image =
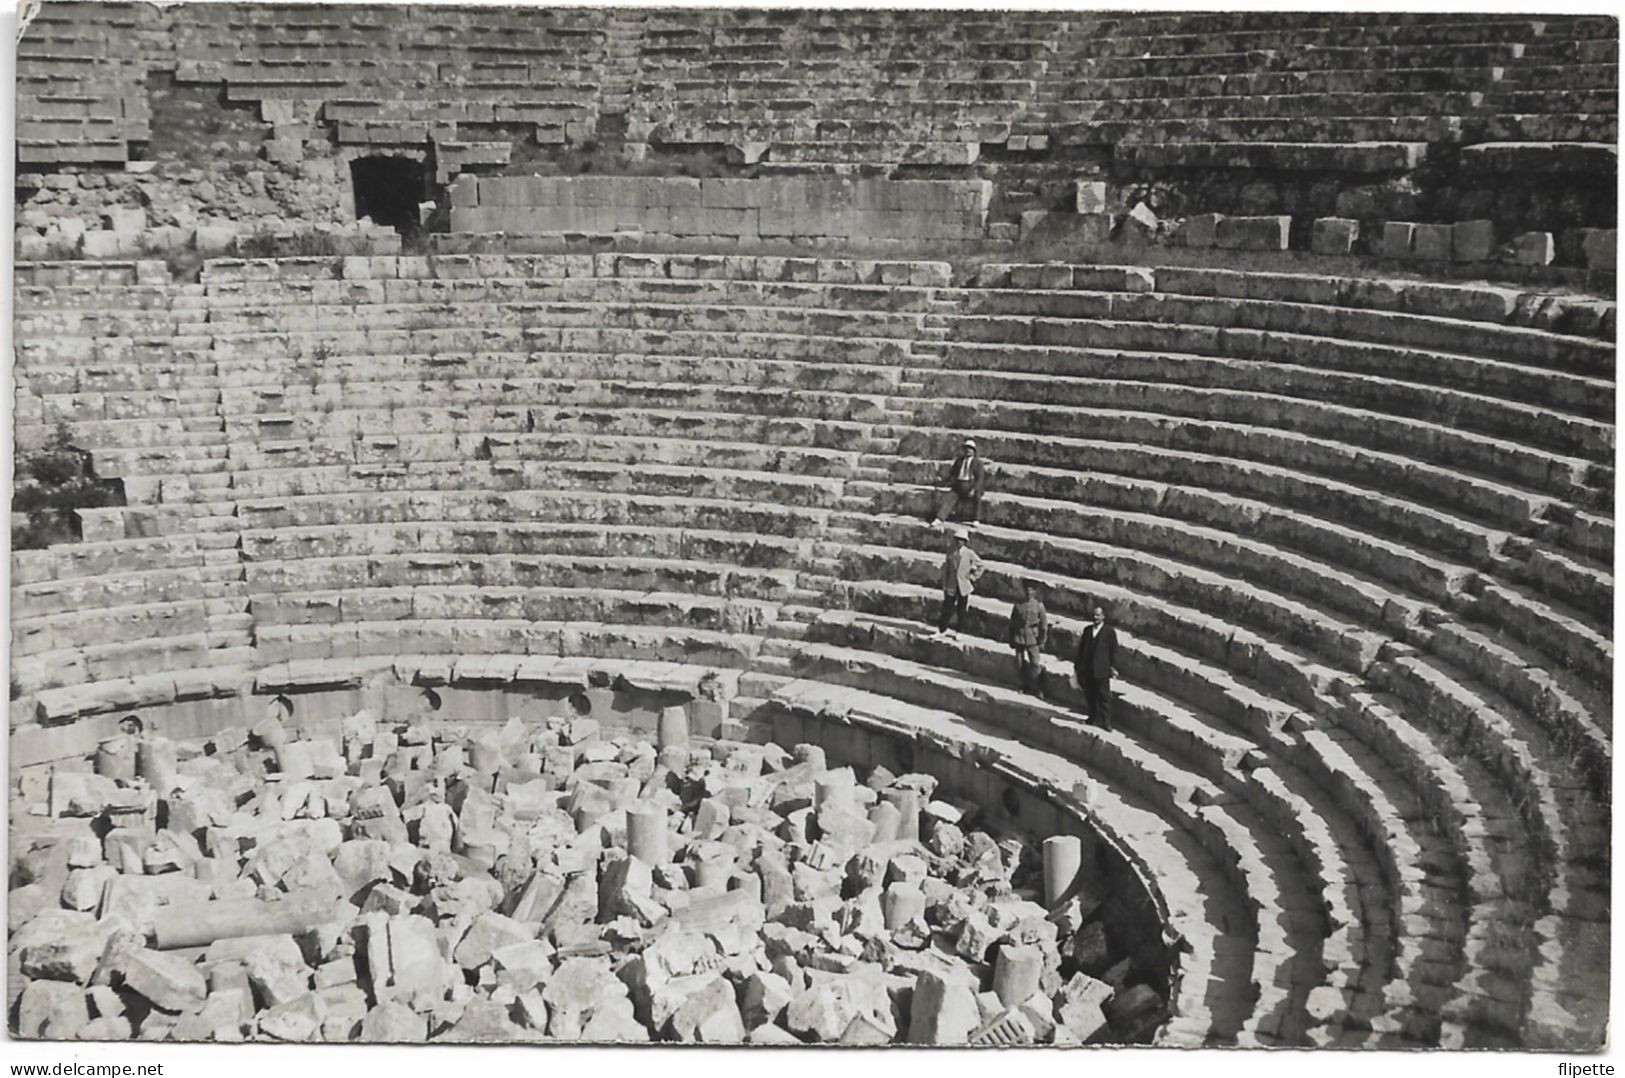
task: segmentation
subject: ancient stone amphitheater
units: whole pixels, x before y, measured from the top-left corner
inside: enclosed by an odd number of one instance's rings
[[[873,965],[881,993],[864,1038],[1055,1042],[1102,999],[1111,1039],[1165,1044],[1595,1048],[1605,1037],[1609,982],[1617,23],[1598,17],[393,8],[45,3],[18,45],[17,451],[77,454],[102,499],[12,558],[12,1024],[26,1035],[424,1037],[462,1024],[463,1037],[584,1035],[557,986],[609,952],[653,1036],[852,1039],[831,984]],[[943,462],[968,433],[990,461],[977,546],[988,566],[961,635],[932,637],[943,537],[926,523]],[[174,927],[248,901],[288,933],[295,884],[343,877],[360,927],[249,952]],[[441,918],[439,944],[467,977],[415,1012],[387,992],[423,916],[460,908],[436,887],[495,866],[501,887],[479,913]],[[730,895],[767,902],[766,952],[704,936],[704,958],[627,957],[644,933]],[[671,802],[671,843],[742,849],[760,882],[660,867],[631,885],[650,782]],[[1122,630],[1116,726],[1087,725],[1069,659],[1095,604]],[[1004,625],[1022,578],[1042,582],[1052,622],[1049,701],[1019,692]],[[880,930],[860,895],[941,875],[972,892],[971,853],[1003,883]],[[1055,907],[1019,846],[1075,836],[1089,908]],[[512,835],[565,812],[601,851],[535,849],[515,876]],[[584,875],[600,888],[599,924],[553,925],[538,892]],[[414,863],[407,839],[435,848],[446,783],[459,802],[454,864]],[[918,956],[936,946],[980,994],[959,1035],[947,1035],[954,980]],[[778,825],[796,877],[775,911],[758,832]],[[1042,1005],[1001,996],[1026,945],[1045,951]],[[924,847],[884,814],[925,800]],[[807,893],[827,869],[844,890],[827,904]],[[1099,954],[1064,942],[1092,915]],[[225,1021],[201,994],[241,990]]]

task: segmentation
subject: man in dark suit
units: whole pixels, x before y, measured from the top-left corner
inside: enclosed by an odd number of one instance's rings
[[[1104,608],[1097,606],[1092,611],[1093,621],[1081,636],[1074,664],[1077,681],[1084,694],[1091,723],[1103,729],[1111,729],[1111,679],[1114,675],[1115,651],[1117,643],[1115,629],[1106,623]]]
[[[979,519],[980,506],[985,487],[985,469],[973,438],[965,438],[956,457],[949,465],[940,485],[944,488],[930,522],[934,525],[939,519],[951,521],[962,519],[975,522]]]

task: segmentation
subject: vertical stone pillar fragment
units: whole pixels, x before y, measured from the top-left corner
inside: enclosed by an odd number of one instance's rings
[[[1081,868],[1082,858],[1082,841],[1077,836],[1057,835],[1045,839],[1043,845],[1043,874],[1046,903],[1053,907],[1069,895],[1074,886]]]
[[[652,867],[664,864],[668,858],[668,838],[666,812],[660,805],[628,809],[627,816],[628,851],[643,863]]]

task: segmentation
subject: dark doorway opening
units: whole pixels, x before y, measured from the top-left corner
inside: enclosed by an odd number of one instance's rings
[[[369,156],[351,161],[351,169],[357,219],[369,216],[375,224],[396,228],[404,237],[414,235],[419,231],[418,204],[429,197],[424,163],[409,158],[389,156]]]

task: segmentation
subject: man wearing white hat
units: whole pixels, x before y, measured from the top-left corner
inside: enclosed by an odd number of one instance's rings
[[[959,451],[949,466],[941,485],[946,488],[940,498],[931,522],[935,524],[939,519],[964,519],[974,522],[978,521],[981,500],[984,489],[984,467],[974,439],[968,437],[963,440]]]
[[[950,635],[960,627],[976,582],[983,576],[984,566],[979,556],[968,544],[968,534],[965,528],[955,527],[952,532],[949,549],[943,562],[942,580],[943,600],[937,633]]]

